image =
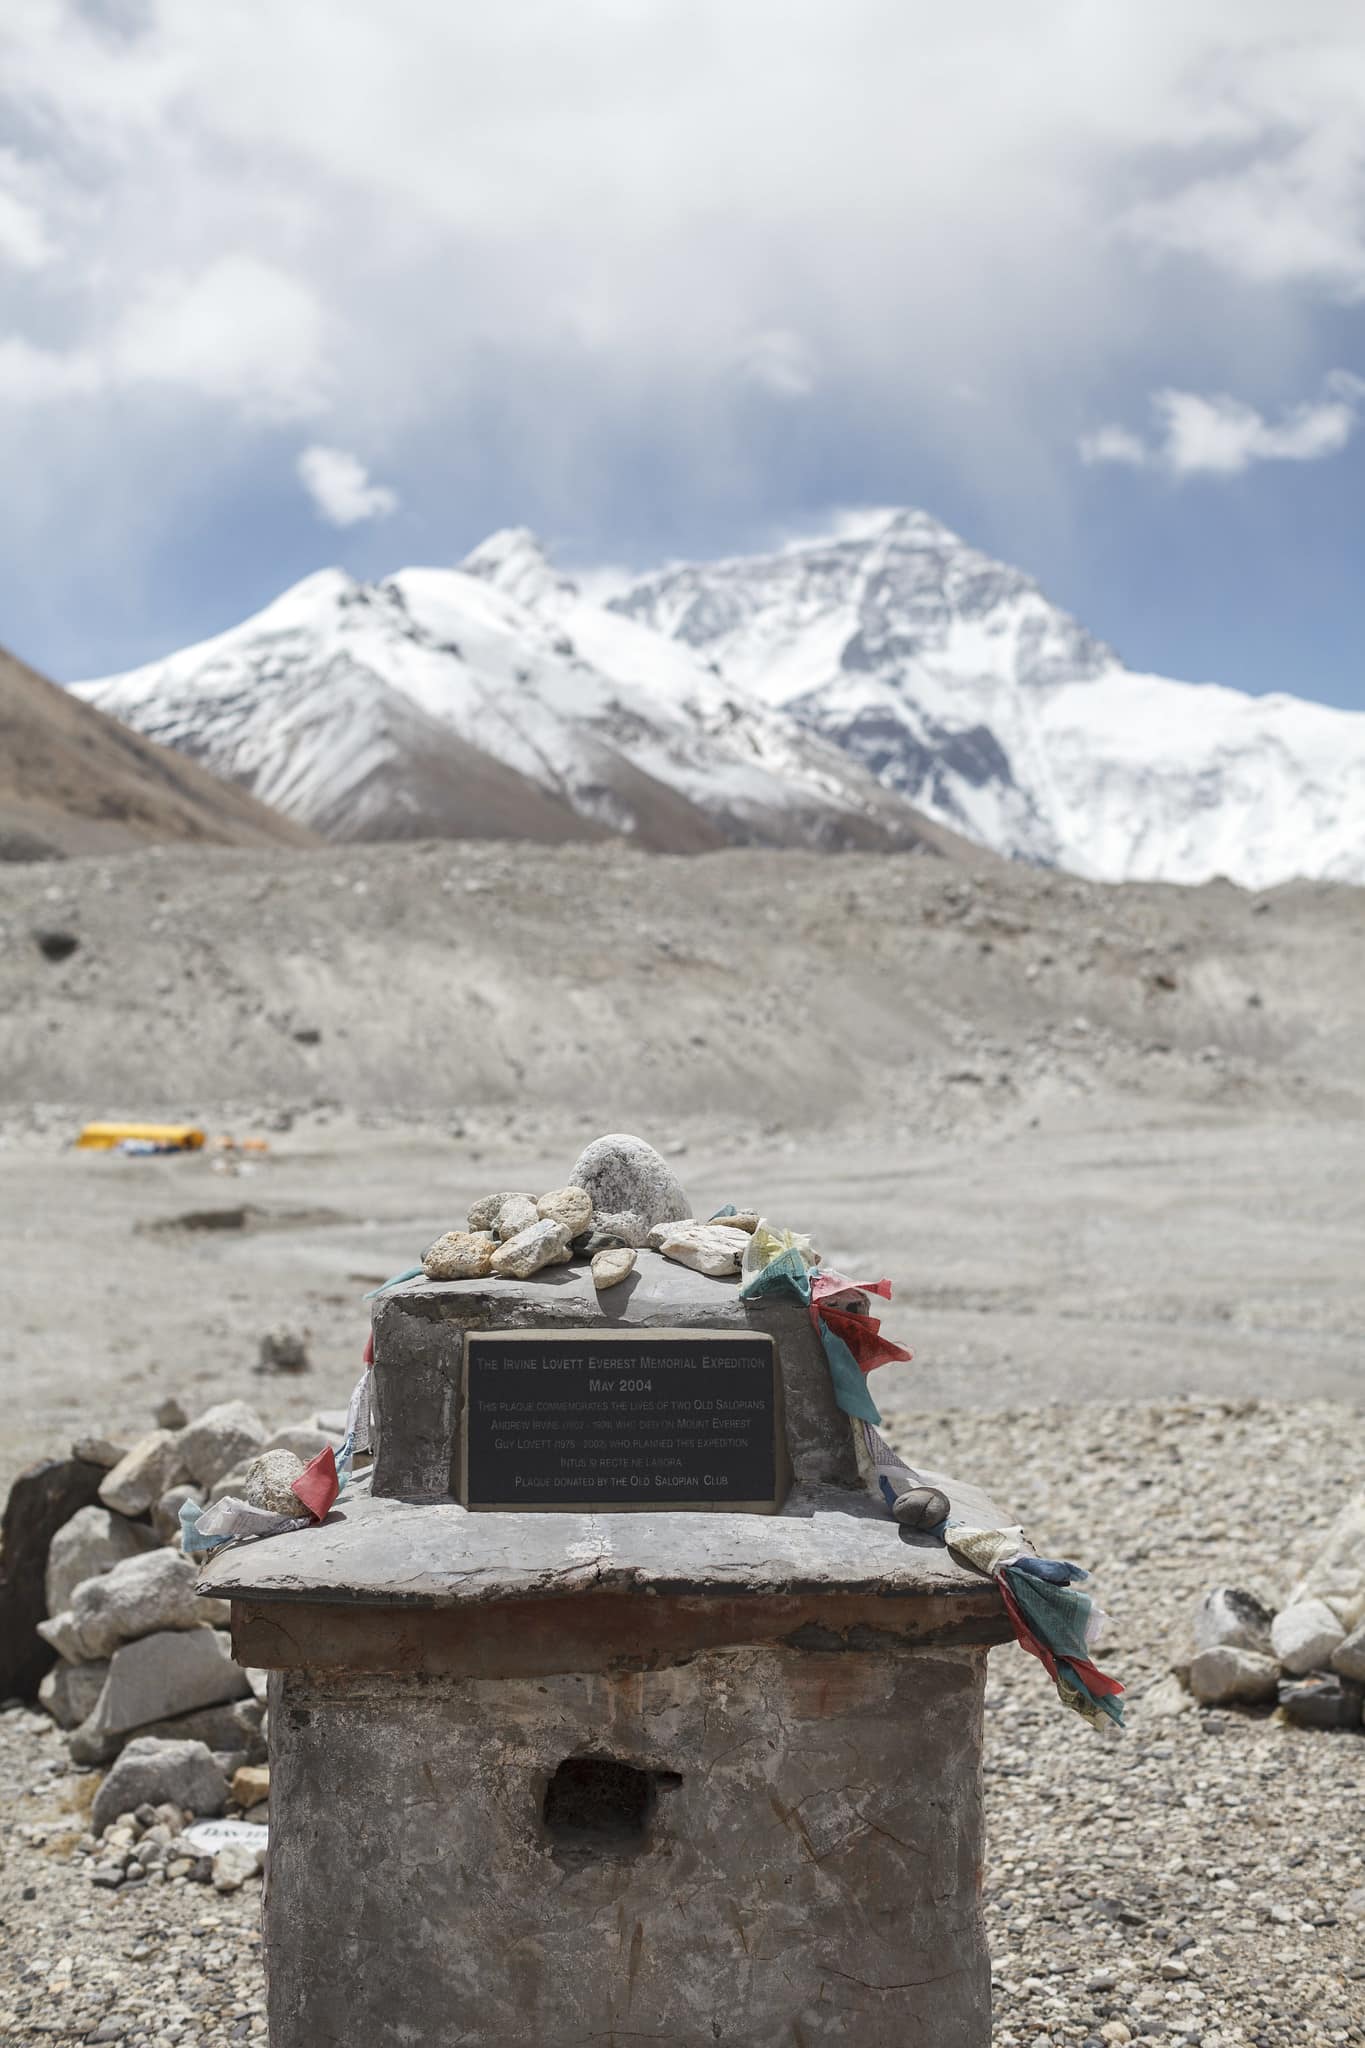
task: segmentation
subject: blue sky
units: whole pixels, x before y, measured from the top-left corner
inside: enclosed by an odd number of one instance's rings
[[[515,0],[489,11],[409,0],[239,0],[229,9],[165,0],[10,0],[0,33],[0,641],[65,680],[124,668],[231,624],[324,563],[376,575],[406,563],[454,561],[497,525],[533,525],[567,568],[645,568],[670,557],[758,550],[863,505],[918,504],[1038,580],[1136,667],[1365,708],[1358,567],[1365,467],[1365,15],[1311,0],[1095,8],[1092,0],[985,0],[959,11],[909,0]]]

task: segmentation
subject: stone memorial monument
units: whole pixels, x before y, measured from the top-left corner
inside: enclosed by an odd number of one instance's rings
[[[487,1271],[393,1286],[374,1305],[373,1474],[318,1527],[222,1550],[205,1570],[205,1588],[232,1597],[235,1654],[270,1671],[271,1845],[265,1912],[271,2048],[547,2048],[650,2041],[676,2048],[987,2048],[990,1972],[980,1916],[982,1704],[987,1646],[1010,1636],[997,1587],[902,1525],[867,1487],[811,1316],[795,1299],[742,1299],[738,1276],[708,1275],[648,1247],[660,1220],[594,1194],[595,1231],[635,1252],[627,1277],[599,1287],[588,1265],[559,1257],[518,1278],[495,1252],[441,1251]],[[992,1527],[1000,1515],[969,1488],[937,1479],[965,1520]],[[509,1251],[544,1218],[499,1241]]]

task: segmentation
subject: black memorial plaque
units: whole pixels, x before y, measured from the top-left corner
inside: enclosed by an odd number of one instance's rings
[[[465,1399],[460,1444],[460,1498],[469,1509],[538,1510],[725,1509],[773,1513],[780,1507],[783,1470],[777,1354],[773,1339],[755,1333],[584,1331],[471,1332],[465,1338]]]

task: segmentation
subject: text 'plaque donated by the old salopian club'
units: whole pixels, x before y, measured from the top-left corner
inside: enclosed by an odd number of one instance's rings
[[[460,1445],[460,1498],[468,1508],[489,1510],[694,1509],[776,1512],[785,1468],[776,1344],[761,1333],[624,1331],[513,1331],[470,1333],[465,1338],[465,1400]]]

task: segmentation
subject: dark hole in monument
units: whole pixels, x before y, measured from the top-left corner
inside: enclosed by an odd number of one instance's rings
[[[570,1757],[560,1762],[547,1784],[542,1811],[545,1830],[559,1849],[584,1853],[624,1853],[643,1845],[659,1787],[672,1788],[682,1784],[677,1773],[643,1770],[612,1758]]]

